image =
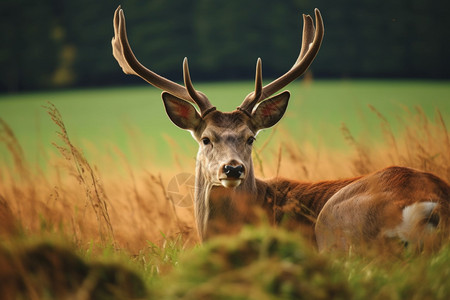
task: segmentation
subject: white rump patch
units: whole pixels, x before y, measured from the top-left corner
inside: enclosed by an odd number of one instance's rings
[[[398,237],[407,242],[417,242],[418,239],[425,234],[431,233],[436,229],[434,225],[428,222],[424,223],[431,215],[433,211],[438,204],[435,202],[419,202],[408,206],[403,209],[402,214],[402,223],[396,227],[385,232],[385,235],[389,237]]]

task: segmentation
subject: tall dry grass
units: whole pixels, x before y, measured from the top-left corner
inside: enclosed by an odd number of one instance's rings
[[[50,159],[46,172],[29,165],[13,132],[6,123],[0,120],[0,143],[9,150],[11,164],[4,164],[0,171],[0,237],[60,234],[82,248],[94,244],[110,244],[136,254],[149,245],[160,245],[169,237],[177,237],[187,245],[198,242],[192,205],[176,205],[172,196],[167,190],[168,181],[179,171],[178,167],[154,171],[148,166],[140,168],[132,167],[118,150],[123,159],[114,161],[110,159],[107,167],[88,160],[70,138],[69,133],[57,108],[50,104],[46,109],[58,129],[59,142],[55,145],[62,155]],[[394,133],[389,122],[381,113],[372,107],[373,112],[379,117],[384,138],[380,140],[366,140],[362,142],[355,138],[346,126],[342,125],[343,138],[348,142],[350,151],[340,151],[291,140],[289,133],[278,130],[272,135],[282,136],[283,141],[274,147],[267,146],[268,142],[255,149],[254,157],[256,173],[261,177],[282,176],[307,181],[349,177],[371,172],[390,165],[400,165],[432,172],[450,183],[450,142],[448,130],[442,115],[437,111],[434,120],[430,120],[420,108],[407,114],[403,121],[403,130]],[[194,169],[194,162],[178,153],[177,159],[190,161],[190,170]]]
[[[168,238],[182,236],[184,244],[193,244],[198,240],[194,224],[192,206],[176,206],[165,187],[172,174],[161,172],[153,173],[146,170],[133,170],[129,164],[125,166],[128,170],[125,176],[119,173],[102,173],[97,165],[89,161],[79,148],[73,144],[58,109],[54,105],[50,104],[45,108],[58,129],[59,142],[54,144],[62,156],[52,158],[46,171],[34,168],[28,163],[13,131],[4,121],[0,120],[0,141],[8,150],[12,164],[4,163],[0,171],[0,236],[59,235],[82,247],[111,244],[135,254],[148,246],[148,240],[160,245]],[[118,162],[116,169],[122,169]],[[115,166],[107,166],[110,171]]]
[[[398,130],[394,132],[390,123],[384,115],[371,105],[370,108],[380,121],[380,130],[382,134],[382,139],[375,138],[371,139],[369,134],[360,139],[356,138],[345,124],[341,125],[342,138],[347,142],[348,150],[334,150],[329,148],[313,145],[307,142],[301,143],[292,139],[288,132],[278,132],[282,137],[282,141],[277,148],[270,151],[272,158],[268,158],[266,153],[257,153],[257,162],[262,160],[258,157],[265,156],[264,163],[255,163],[257,172],[266,176],[283,176],[308,181],[343,178],[363,175],[393,165],[408,167],[434,173],[450,183],[450,138],[447,125],[440,111],[436,109],[434,120],[427,117],[422,108],[418,107],[413,111],[405,109],[405,114],[397,119],[400,125]]]

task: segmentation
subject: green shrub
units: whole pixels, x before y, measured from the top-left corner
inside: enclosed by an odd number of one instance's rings
[[[0,246],[0,288],[2,299],[64,299],[73,297],[75,299],[142,299],[147,293],[145,285],[139,275],[118,264],[88,263],[74,253],[71,249],[44,242],[40,242],[35,245],[28,246],[16,245],[10,249]]]
[[[187,253],[180,258],[179,268],[166,277],[162,278],[162,288],[152,290],[155,296],[172,299],[320,299],[350,299],[350,293],[346,279],[340,270],[333,268],[327,260],[304,242],[299,234],[290,233],[277,229],[266,227],[260,228],[246,228],[236,237],[219,237]]]

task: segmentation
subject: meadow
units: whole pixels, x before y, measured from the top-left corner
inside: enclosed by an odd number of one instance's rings
[[[176,177],[180,174],[193,174],[195,162],[196,145],[189,134],[175,127],[166,116],[158,90],[147,86],[41,92],[0,96],[0,287],[5,299],[20,294],[27,299],[55,299],[69,296],[78,299],[178,298],[183,299],[379,299],[447,299],[450,295],[450,243],[434,254],[391,253],[374,249],[365,253],[318,254],[312,246],[302,240],[301,234],[267,227],[247,228],[238,237],[223,237],[199,246],[193,218],[191,176]],[[306,81],[290,84],[292,95],[287,114],[279,125],[260,134],[255,145],[254,160],[257,175],[261,177],[284,176],[304,181],[349,177],[367,173],[394,164],[431,171],[450,183],[450,140],[448,129],[450,118],[450,85],[444,81]],[[233,110],[252,88],[252,82],[198,83],[197,88],[205,92],[218,109]],[[176,182],[180,189],[175,191],[171,183],[185,177],[186,182]],[[180,202],[179,195],[187,196]]]

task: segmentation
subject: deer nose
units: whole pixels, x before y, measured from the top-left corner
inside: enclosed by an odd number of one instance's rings
[[[243,165],[239,165],[235,166],[231,165],[226,165],[223,167],[223,171],[225,175],[229,178],[239,179],[244,172],[244,168]]]

